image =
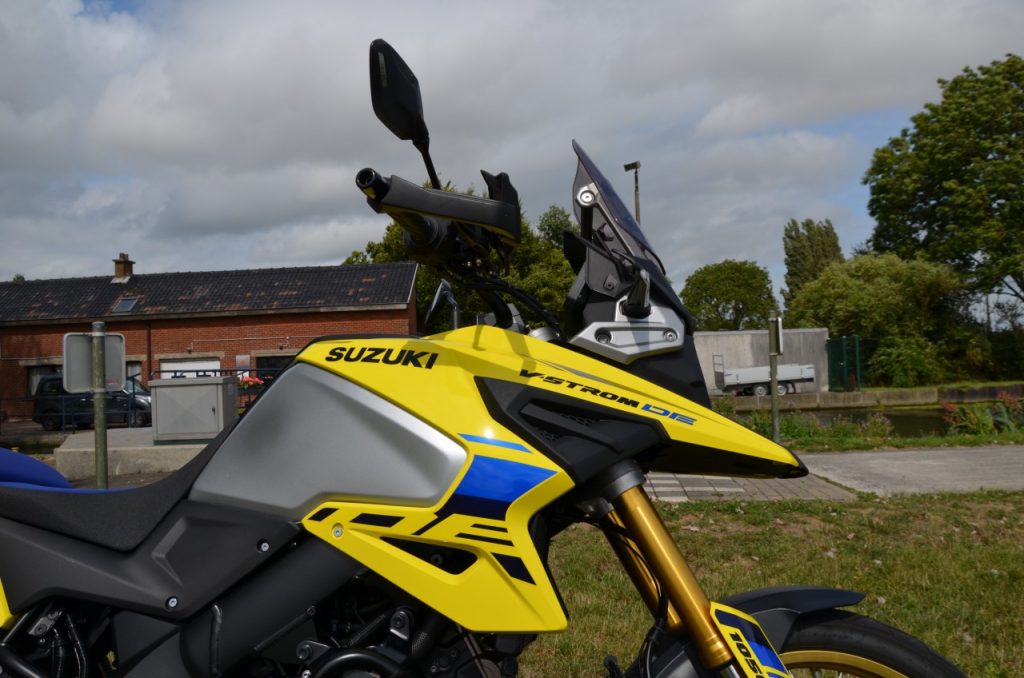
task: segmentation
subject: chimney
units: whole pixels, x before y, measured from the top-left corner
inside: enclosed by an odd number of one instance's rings
[[[113,259],[114,265],[114,277],[111,282],[114,283],[126,283],[133,274],[133,266],[135,262],[130,259],[128,254],[122,252],[117,259]]]

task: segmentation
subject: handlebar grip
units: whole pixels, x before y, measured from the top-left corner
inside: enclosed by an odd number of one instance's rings
[[[358,188],[371,200],[380,200],[386,195],[390,187],[388,180],[384,178],[371,168],[364,168],[357,173],[355,181]]]
[[[413,219],[419,223],[440,224],[447,230],[447,225],[452,222],[482,227],[499,236],[502,240],[513,244],[518,243],[521,237],[518,206],[511,203],[452,192],[425,188],[396,176],[388,178],[381,177],[375,170],[368,168],[357,173],[356,184],[367,195],[369,204],[375,211],[385,213],[397,219],[400,213],[414,213],[426,220]]]
[[[416,246],[427,248],[438,246],[444,239],[447,234],[448,220],[440,220],[400,206],[386,203],[386,199],[391,191],[392,179],[384,178],[371,168],[365,168],[356,175],[356,185],[367,197],[370,204],[376,211],[388,214],[407,232]]]

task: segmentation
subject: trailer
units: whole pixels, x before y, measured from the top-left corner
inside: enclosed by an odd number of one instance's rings
[[[751,395],[764,396],[770,393],[770,367],[766,365],[742,368],[726,369],[721,355],[713,356],[716,387],[723,392],[739,395]],[[801,383],[813,383],[815,379],[815,366],[810,364],[783,364],[777,366],[777,393],[783,395],[796,392],[796,384]]]

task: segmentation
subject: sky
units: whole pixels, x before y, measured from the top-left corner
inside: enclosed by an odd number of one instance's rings
[[[698,267],[728,259],[751,260],[768,269],[777,290],[784,285],[783,227],[789,219],[831,219],[847,254],[872,234],[863,178],[873,151],[910,124],[910,117],[941,96],[937,81],[1024,49],[1024,7],[1019,0],[653,0],[645,3],[524,0],[502,3],[433,0],[357,3],[332,0],[119,0],[1,0],[0,5],[0,280],[108,275],[119,252],[129,253],[139,273],[337,264],[383,234],[388,218],[371,212],[353,182],[363,166],[419,182],[427,178],[417,151],[388,133],[371,112],[367,71],[368,45],[382,37],[396,48],[419,77],[433,158],[442,180],[481,190],[480,170],[509,172],[532,223],[552,204],[569,210],[575,163],[570,140],[577,139],[632,206],[633,176],[622,165],[640,160],[641,224],[678,290]]]

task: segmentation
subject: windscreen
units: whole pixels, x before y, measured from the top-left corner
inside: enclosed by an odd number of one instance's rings
[[[637,258],[652,261],[664,275],[665,269],[633,216],[617,194],[612,185],[600,171],[578,143],[574,139],[573,148],[578,157],[578,168],[573,187],[574,199],[581,188],[593,184],[598,195],[597,208],[594,213],[593,224],[594,233],[598,236],[594,239],[611,251],[617,250]],[[581,214],[582,208],[573,200],[574,209],[578,221],[582,222]]]

